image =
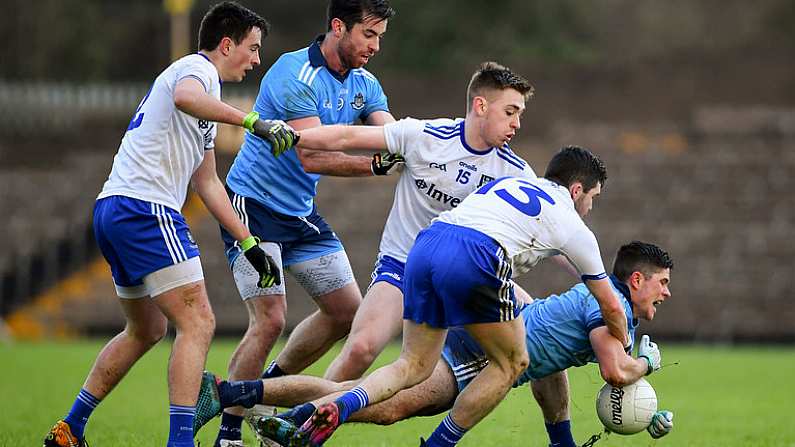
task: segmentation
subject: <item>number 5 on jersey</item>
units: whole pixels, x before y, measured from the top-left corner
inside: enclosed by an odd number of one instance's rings
[[[506,187],[494,190],[494,195],[506,202],[522,213],[531,217],[535,217],[539,215],[541,211],[541,199],[551,205],[555,204],[554,199],[547,193],[539,187],[525,180],[516,178],[505,177],[491,182],[485,185],[475,192],[475,194],[486,194],[492,191],[497,185],[505,181],[509,181]],[[523,197],[515,195],[520,191],[526,196],[526,201],[521,200]],[[509,189],[514,191],[510,193]]]

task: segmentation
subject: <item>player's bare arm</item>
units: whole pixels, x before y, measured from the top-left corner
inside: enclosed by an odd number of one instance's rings
[[[280,275],[278,267],[270,256],[266,255],[258,245],[258,239],[252,236],[249,230],[242,222],[234,211],[228,196],[223,185],[217,174],[214,150],[206,150],[202,163],[191,178],[191,185],[207,208],[216,219],[239,243],[243,253],[259,274],[260,284],[268,287],[274,284],[280,284]]]
[[[383,126],[357,126],[331,125],[304,130],[300,132],[301,138],[298,144],[300,148],[324,151],[335,151],[364,150],[378,152],[388,149]]]
[[[186,78],[179,81],[175,87],[174,96],[174,104],[181,111],[202,120],[224,123],[237,126],[242,126],[247,113],[221,101],[206,93],[203,85],[197,79],[191,78]]]
[[[252,235],[235,213],[232,207],[227,194],[221,181],[218,177],[216,169],[215,150],[207,150],[204,155],[204,160],[198,169],[193,175],[191,181],[191,185],[207,208],[210,212],[218,221],[225,228],[240,242]]]
[[[626,317],[624,310],[612,289],[609,278],[595,280],[590,280],[584,281],[587,287],[597,300],[600,306],[600,310],[609,330],[610,334],[626,346],[629,344],[629,338]]]
[[[589,335],[591,344],[598,361],[601,374],[604,380],[614,386],[624,386],[635,382],[648,373],[648,362],[642,358],[634,358],[626,353],[621,343],[614,337],[613,337],[605,326],[601,326],[592,330]]]
[[[295,149],[305,171],[318,174],[350,177],[357,176],[369,176],[374,174],[372,167],[373,158],[369,156],[352,155],[338,152],[344,150],[366,150],[370,149],[364,146],[339,149],[324,145],[321,140],[330,138],[321,136],[329,127],[340,128],[364,128],[370,126],[322,126],[318,117],[308,117],[288,122],[291,126],[303,135],[307,134],[314,139],[312,144],[305,144],[302,140]],[[389,122],[393,122],[394,118],[387,112],[380,111],[372,113],[368,120],[368,124],[379,125]],[[374,150],[374,152],[386,149],[386,144],[384,139],[383,148]],[[317,131],[321,131],[319,137],[312,136]],[[373,114],[377,117],[371,121]]]

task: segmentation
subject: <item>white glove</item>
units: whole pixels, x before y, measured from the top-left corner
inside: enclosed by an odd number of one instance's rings
[[[650,425],[646,428],[652,438],[657,439],[666,435],[673,429],[673,415],[672,411],[662,410],[656,412],[653,416]]]
[[[646,375],[648,375],[655,371],[659,370],[661,366],[661,353],[656,343],[650,341],[650,337],[647,335],[643,335],[639,347],[638,354],[638,358],[644,357],[648,363],[648,369]]]

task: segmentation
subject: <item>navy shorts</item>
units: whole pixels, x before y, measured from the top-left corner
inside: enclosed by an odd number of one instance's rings
[[[478,323],[503,322],[513,320],[519,313],[513,288],[510,262],[503,248],[492,238],[474,229],[438,222],[419,233],[407,259],[404,280],[404,319],[440,328]]]
[[[371,282],[368,288],[373,286],[376,282],[386,282],[393,285],[402,291],[403,291],[403,280],[405,267],[405,263],[387,255],[380,255],[375,263],[374,270],[371,275]]]
[[[123,287],[131,287],[143,284],[143,278],[149,274],[198,256],[199,250],[182,215],[177,211],[163,205],[123,196],[109,196],[96,201],[94,209],[93,227],[96,240],[103,255],[110,265],[115,285]]]
[[[248,228],[252,235],[259,237],[263,242],[271,242],[279,244],[281,248],[282,262],[284,267],[321,257],[344,249],[341,242],[331,228],[319,214],[314,206],[310,215],[305,217],[300,217],[285,215],[274,211],[253,199],[238,195],[227,187],[227,192],[238,216]],[[236,240],[221,226],[221,233],[228,259],[230,266],[241,252]]]

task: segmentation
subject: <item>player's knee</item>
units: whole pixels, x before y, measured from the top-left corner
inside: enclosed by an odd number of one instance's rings
[[[144,346],[148,349],[158,343],[167,333],[167,320],[162,320],[164,321],[152,322],[143,327],[127,327],[125,331],[127,335],[135,340],[139,344]]]
[[[209,306],[207,309],[194,313],[190,321],[178,324],[176,328],[178,334],[183,334],[196,341],[209,345],[215,331],[216,323],[215,317]]]
[[[403,414],[402,408],[398,407],[392,407],[390,408],[381,410],[374,416],[374,420],[370,421],[372,423],[385,426],[387,425],[391,425],[404,419]]]
[[[523,349],[519,354],[515,362],[517,366],[518,370],[517,377],[522,372],[528,368],[529,364],[529,357],[528,353]]]
[[[406,380],[406,386],[413,386],[427,379],[433,371],[436,361],[437,360],[421,359],[411,359],[413,360],[404,359],[403,371],[402,371]]]
[[[371,365],[380,352],[379,348],[373,341],[366,337],[362,336],[349,339],[348,345],[346,350],[349,363],[360,365]]]
[[[283,331],[286,324],[286,318],[284,312],[275,312],[249,320],[248,335],[252,336],[259,339],[277,338]]]

